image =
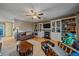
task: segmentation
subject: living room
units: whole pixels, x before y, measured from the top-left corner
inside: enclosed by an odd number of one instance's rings
[[[79,33],[79,4],[77,3],[0,3],[0,55],[3,56],[79,56],[79,39],[78,41],[79,35],[78,37]]]

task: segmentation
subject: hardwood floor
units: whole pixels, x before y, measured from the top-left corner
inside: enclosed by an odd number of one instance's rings
[[[58,45],[58,42],[60,42],[55,39],[49,39],[38,37],[35,38],[32,39],[39,42],[49,41],[47,40],[49,40],[53,43],[57,45]]]
[[[34,45],[33,48],[33,56],[45,56],[45,54],[41,48],[41,42],[36,41],[32,39],[26,41],[28,41],[28,42]]]
[[[9,37],[2,39],[3,43],[2,48],[2,55],[5,56],[19,56],[19,55],[16,50],[16,46],[19,41],[15,41],[17,40],[13,38],[7,38]],[[45,53],[42,51],[41,46],[41,42],[49,40],[49,39],[37,37],[38,38],[35,38],[27,40],[29,42],[34,45],[33,50],[33,56],[45,56]],[[58,41],[50,40],[56,44],[57,42]],[[5,54],[5,52],[6,52],[6,53]]]
[[[32,39],[39,42],[47,41],[49,40],[49,39],[38,37]]]

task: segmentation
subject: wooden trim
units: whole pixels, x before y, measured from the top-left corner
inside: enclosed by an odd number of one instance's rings
[[[65,19],[76,18],[76,16],[73,16],[69,17],[61,18],[62,20]]]
[[[73,51],[79,52],[79,51],[78,51],[75,49],[63,43],[62,44],[69,48]]]

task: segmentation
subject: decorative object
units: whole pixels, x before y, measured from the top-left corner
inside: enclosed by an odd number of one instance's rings
[[[17,35],[17,41],[19,40],[19,36],[18,33],[19,35],[18,29],[19,31],[19,27],[16,27]]]
[[[67,33],[64,40],[64,43],[70,46],[72,46],[74,44],[75,38],[75,34],[71,33]]]

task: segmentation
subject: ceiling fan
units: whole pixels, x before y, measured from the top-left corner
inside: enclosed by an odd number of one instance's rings
[[[33,10],[30,10],[31,13],[26,15],[27,16],[31,16],[32,18],[33,19],[37,19],[35,18],[41,19],[41,16],[45,14],[41,13],[39,13]]]

